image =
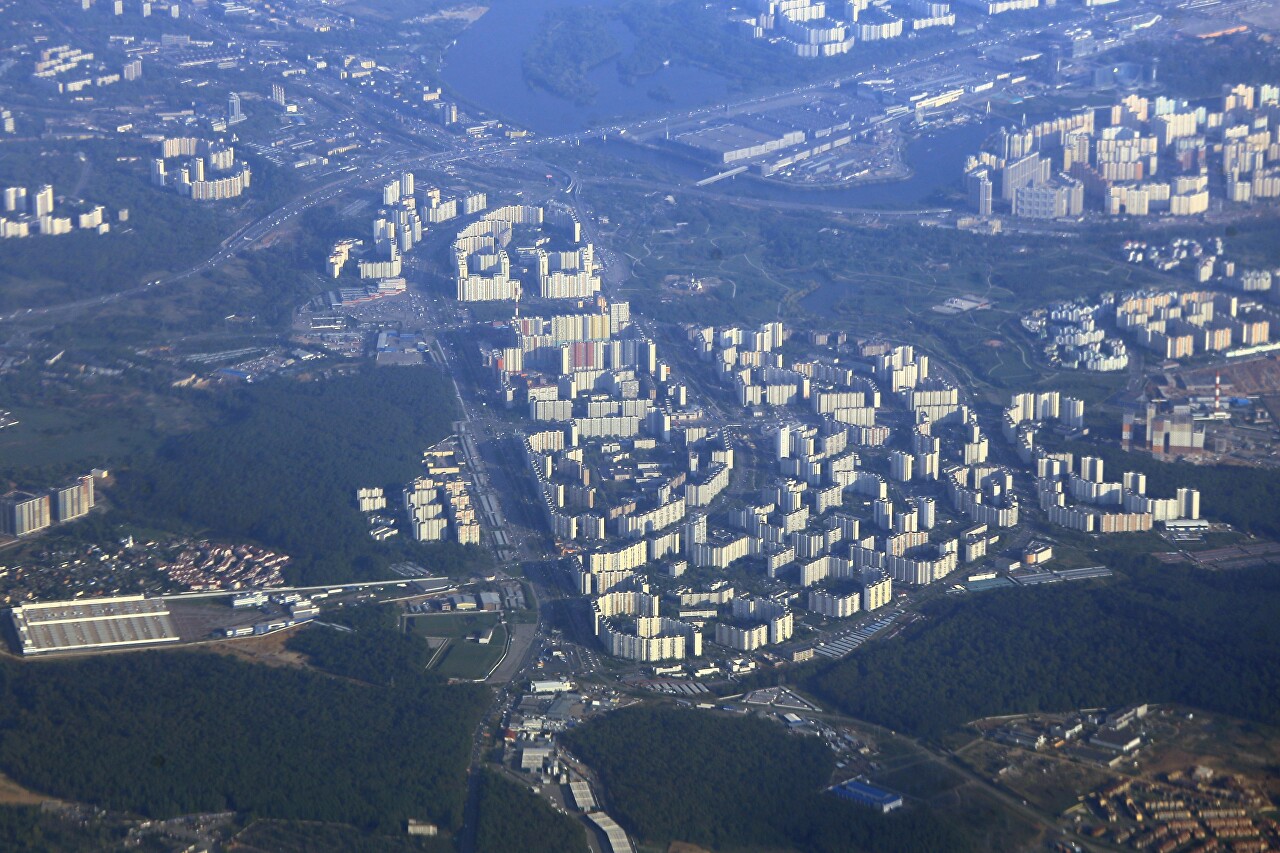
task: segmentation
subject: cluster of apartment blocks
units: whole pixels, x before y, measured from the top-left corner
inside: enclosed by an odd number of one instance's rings
[[[686,388],[671,378],[670,368],[657,358],[656,346],[631,324],[628,304],[596,297],[593,303],[580,304],[580,313],[553,316],[514,318],[510,325],[514,344],[490,350],[486,357],[509,404],[526,404],[530,420],[544,428],[525,436],[525,454],[544,500],[549,525],[561,541],[598,541],[608,533],[628,538],[648,535],[682,521],[689,507],[705,506],[727,486],[734,452],[723,436],[693,425],[673,427],[673,418],[685,419]],[[643,508],[631,499],[611,507],[605,515],[604,501],[585,461],[582,442],[600,440],[602,449],[620,462],[634,452],[654,449],[658,442],[676,442],[684,450],[683,463],[674,473],[665,473],[657,463],[641,462],[627,477],[643,495]]]
[[[136,5],[140,17],[146,18],[151,16],[154,10],[158,10],[169,15],[173,20],[181,17],[181,8],[178,0],[140,0]],[[112,0],[111,7],[113,16],[123,16],[125,12],[125,0]],[[79,0],[79,4],[82,11],[87,11],[93,8],[95,0]],[[222,2],[223,15],[230,14],[226,11],[229,7],[242,8],[239,4],[230,2]]]
[[[822,419],[824,434],[844,434],[851,445],[878,446],[886,443],[890,430],[876,423],[876,414],[881,405],[881,388],[887,389],[912,415],[917,424],[970,421],[969,409],[959,402],[959,390],[944,380],[929,376],[929,356],[915,352],[912,346],[894,346],[877,340],[858,344],[858,359],[845,364],[825,359],[784,364],[778,351],[785,333],[780,324],[768,323],[752,333],[738,329],[690,328],[688,334],[703,358],[716,362],[721,379],[734,383],[741,406],[807,406]],[[919,464],[937,478],[936,461],[923,459]],[[927,434],[928,426],[919,429]]]
[[[483,211],[487,205],[487,195],[480,191],[454,196],[445,194],[437,186],[417,190],[415,175],[406,171],[397,178],[385,182],[381,189],[381,208],[372,223],[374,255],[356,261],[360,279],[395,279],[401,275],[404,257],[422,240],[430,225],[438,225],[462,215],[470,215]],[[335,242],[326,263],[326,271],[331,278],[339,278],[352,258],[353,251],[364,245],[362,239],[348,238]]]
[[[781,323],[772,322],[750,331],[736,328],[689,327],[688,335],[702,358],[716,362],[719,377],[734,384],[739,402],[743,407],[787,407],[809,401],[813,411],[838,430],[840,424],[858,428],[850,433],[853,444],[875,445],[884,443],[888,433],[875,425],[875,410],[881,406],[880,385],[903,397],[909,407],[934,420],[953,415],[959,408],[955,389],[948,389],[944,383],[928,383],[928,357],[908,346],[896,347],[877,342],[863,344],[859,350],[860,360],[848,365],[823,360],[785,365],[779,351],[787,334]]]
[[[480,529],[467,480],[463,476],[463,462],[448,441],[423,452],[425,475],[412,481],[403,492],[404,507],[409,519],[411,536],[418,541],[439,541],[446,537],[446,517],[448,533],[460,544],[480,544]]]
[[[1113,372],[1127,369],[1130,361],[1127,346],[1121,338],[1107,335],[1098,323],[1108,299],[1104,298],[1101,304],[1061,303],[1031,313],[1021,318],[1022,325],[1029,333],[1041,336],[1044,341],[1044,352],[1052,364],[1098,372]]]
[[[582,551],[575,559],[578,591],[592,598],[598,636],[612,655],[650,661],[701,655],[702,634],[695,623],[659,616],[657,597],[651,596],[637,572],[649,563],[666,562],[675,577],[689,564],[724,568],[750,551],[750,538],[708,531],[704,508],[727,488],[735,452],[724,436],[697,424],[698,414],[686,410],[685,386],[671,380],[669,368],[657,358],[652,342],[635,336],[626,304],[597,299],[594,312],[548,318],[520,318],[511,324],[519,344],[490,354],[490,362],[507,388],[521,383],[531,418],[555,427],[527,434],[524,451],[543,498],[548,523],[559,541]],[[638,496],[605,504],[580,442],[600,438],[600,451],[619,461],[638,451],[655,449],[659,441],[682,450],[675,466],[640,461],[624,473]],[[741,648],[753,648],[759,637],[790,637],[790,614],[757,612],[740,603],[735,623],[717,628],[717,640]],[[524,373],[535,365],[552,375],[534,376]],[[628,367],[607,359],[633,358]]]
[[[794,632],[794,617],[787,605],[767,598],[737,597],[730,604],[731,619],[717,622],[715,629],[715,642],[719,645],[741,651],[753,651],[767,645],[778,645],[790,639]]]
[[[40,50],[33,67],[33,78],[55,84],[59,94],[76,93],[92,87],[103,87],[115,84],[122,80],[131,81],[139,79],[143,73],[141,59],[130,59],[119,72],[111,72],[101,63],[96,64],[95,73],[87,73],[83,67],[95,62],[95,54],[67,45],[58,45]],[[75,79],[60,80],[61,75],[74,75]]]
[[[910,17],[905,19],[887,0],[845,0],[841,2],[821,0],[755,0],[754,14],[738,20],[739,25],[748,37],[768,40],[783,47],[796,56],[810,58],[837,56],[849,52],[857,42],[865,43],[897,38],[905,34],[933,27],[951,27],[955,25],[955,15],[949,3],[935,0],[908,0],[902,3]]]
[[[693,624],[659,615],[659,597],[649,594],[647,585],[640,583],[633,589],[613,591],[591,598],[591,605],[595,633],[610,655],[643,662],[655,662],[665,660],[679,660],[702,655],[702,634]]]
[[[1120,482],[1106,482],[1103,477],[1103,460],[1091,457],[1081,457],[1078,474],[1073,469],[1071,454],[1043,454],[1036,459],[1036,486],[1039,503],[1051,522],[1072,529],[1093,533],[1112,533],[1150,530],[1155,522],[1200,518],[1200,493],[1195,489],[1179,488],[1173,498],[1154,498],[1146,494],[1146,475],[1127,471]]]
[[[54,524],[68,522],[84,516],[95,506],[94,476],[86,475],[66,484],[47,491],[33,492],[14,490],[0,496],[0,532],[14,536],[26,536],[43,530]]]
[[[736,512],[736,525],[748,533],[749,554],[762,556],[767,578],[785,577],[803,588],[827,585],[818,598],[811,600],[811,610],[839,599],[850,616],[860,599],[868,611],[887,603],[892,581],[918,583],[925,564],[931,564],[940,553],[929,550],[927,530],[934,528],[936,514],[932,498],[909,499],[902,511],[896,513],[880,476],[869,473],[850,487],[837,483],[812,487],[803,482],[785,478],[765,489],[761,502]],[[871,495],[876,527],[881,529],[880,537],[863,535],[859,519],[839,511],[845,490]],[[930,582],[936,569],[931,565],[927,572]]]
[[[1110,215],[1153,215],[1191,216],[1205,213],[1210,205],[1210,164],[1219,167],[1225,183],[1225,200],[1239,203],[1280,197],[1280,129],[1270,126],[1280,102],[1280,86],[1240,86],[1225,92],[1219,110],[1165,97],[1150,99],[1133,94],[1111,108],[1108,127],[1095,128],[1095,110],[1087,110],[999,136],[996,151],[970,158],[965,170],[972,203],[981,215],[991,215],[996,197],[1009,204],[1014,215],[1035,218],[1075,217],[1084,211],[1086,202]],[[1154,177],[1169,172],[1168,179]]]
[[[673,431],[670,437],[687,449],[687,466],[668,477],[655,466],[633,485],[643,494],[643,508],[633,499],[605,508],[605,501],[584,462],[583,447],[568,445],[566,431],[562,428],[527,435],[524,443],[526,456],[541,495],[547,523],[561,542],[599,543],[612,536],[627,542],[619,547],[604,547],[589,554],[581,580],[583,595],[598,590],[600,573],[631,570],[685,550],[691,540],[675,527],[688,519],[690,510],[706,506],[727,487],[733,464],[733,450],[720,434],[697,438],[699,429]],[[655,447],[656,438],[635,437],[626,444],[635,451]],[[622,442],[609,442],[621,454]],[[703,455],[710,460],[703,471]]]
[[[1050,453],[1037,446],[1035,436],[1046,420],[1057,419],[1071,429],[1083,426],[1083,402],[1054,392],[1016,394],[1005,414],[1005,436],[1014,443],[1023,462],[1034,467],[1037,501],[1051,523],[1088,533],[1114,533],[1150,530],[1154,522],[1200,518],[1200,494],[1194,489],[1181,488],[1173,498],[1154,498],[1146,494],[1146,477],[1138,473],[1125,473],[1120,483],[1109,483],[1104,480],[1102,459],[1083,456],[1076,474],[1072,453]],[[1153,411],[1150,415],[1153,429],[1158,428],[1159,418]]]
[[[753,14],[736,20],[748,37],[767,40],[780,45],[796,56],[811,58],[838,56],[849,52],[857,42],[867,43],[889,39],[935,27],[955,27],[956,17],[950,3],[937,0],[907,0],[896,7],[887,0],[844,0],[840,2],[821,0],[755,0]],[[962,4],[990,16],[1010,11],[1037,9],[1041,0],[961,0]],[[1086,6],[1101,5],[1115,0],[1084,0]]]
[[[778,454],[784,472],[810,478],[810,483],[848,483],[853,491],[872,495],[876,526],[890,533],[881,539],[855,542],[849,554],[853,570],[870,568],[886,571],[895,581],[919,584],[939,579],[963,563],[985,555],[986,527],[1011,527],[1018,524],[1020,508],[1013,490],[1013,473],[1002,466],[986,464],[988,443],[972,413],[959,400],[957,389],[928,376],[928,361],[907,348],[863,344],[858,353],[871,362],[865,367],[880,384],[892,389],[903,405],[914,413],[909,450],[892,450],[889,455],[889,478],[899,482],[938,479],[940,472],[953,508],[978,524],[956,540],[930,544],[927,532],[933,525],[933,504],[927,499],[916,499],[906,514],[896,512],[884,492],[884,481],[858,470],[856,457],[826,471],[816,465],[798,465],[787,460],[811,453],[809,446],[793,454],[792,427],[784,426],[778,430]],[[1044,454],[1035,446],[1035,431],[1044,420],[1057,419],[1068,429],[1082,429],[1084,410],[1082,401],[1050,392],[1015,395],[1003,416],[1003,431],[1029,466]],[[1123,506],[1134,516],[1165,520],[1198,514],[1198,496],[1186,491],[1169,500],[1146,497],[1144,488],[1135,488]],[[1143,522],[1104,512],[1090,511],[1074,514],[1051,512],[1051,520],[1066,526],[1102,532],[1137,529]],[[931,433],[934,425],[950,422],[960,426],[960,464],[941,470],[941,445]],[[868,402],[826,395],[796,381],[794,391],[774,398],[792,404],[808,396],[815,413],[844,402]],[[802,567],[800,578],[805,585],[824,577],[824,572],[848,570],[832,561]],[[799,432],[801,436],[819,438],[826,449],[835,434],[837,447],[846,436],[837,432],[819,437],[811,426]],[[1164,419],[1149,414],[1155,432],[1167,432]],[[712,351],[712,336],[700,331],[696,338]],[[756,512],[755,529],[759,529],[771,505]],[[840,419],[828,419],[823,426],[829,434]],[[771,370],[784,371],[781,360],[770,362]],[[875,423],[873,407],[861,423]],[[852,371],[841,379],[846,387],[855,378]],[[731,365],[736,354],[729,351],[723,363]]]
[[[1280,288],[1273,289],[1273,271],[1260,269],[1236,269],[1236,263],[1224,258],[1221,238],[1210,251],[1197,241],[1178,237],[1167,246],[1154,247],[1140,241],[1127,241],[1123,247],[1129,263],[1149,263],[1165,273],[1185,264],[1192,264],[1194,280],[1200,284],[1212,283],[1226,290],[1239,291],[1244,297],[1210,292],[1140,291],[1121,294],[1105,293],[1094,303],[1080,301],[1061,303],[1035,310],[1022,318],[1023,328],[1044,340],[1044,351],[1052,364],[1100,372],[1124,370],[1130,362],[1126,341],[1105,331],[1102,325],[1112,323],[1121,331],[1128,331],[1143,345],[1167,359],[1183,358],[1206,353],[1264,345],[1270,340],[1270,320],[1253,299],[1280,294]]]
[[[579,313],[544,318],[526,317],[510,321],[511,343],[491,348],[485,354],[486,362],[497,372],[499,388],[508,405],[525,404],[531,420],[564,425],[570,448],[584,438],[632,438],[644,430],[665,441],[670,437],[672,411],[687,406],[687,390],[683,383],[673,380],[669,365],[657,358],[656,344],[631,324],[628,304],[597,297],[594,304],[579,302]]]
[[[845,410],[858,413],[856,417],[832,417],[823,411],[832,402],[852,402],[816,389],[809,394],[813,411],[824,415],[823,436],[814,427],[800,428],[783,425],[778,430],[778,457],[783,474],[796,474],[812,485],[829,482],[858,495],[871,497],[875,524],[885,534],[860,538],[855,519],[840,522],[850,544],[847,566],[835,557],[801,566],[800,580],[804,585],[830,577],[866,577],[866,572],[878,572],[896,581],[917,584],[930,583],[955,569],[959,548],[955,542],[930,543],[929,532],[935,525],[935,508],[931,498],[911,498],[900,512],[887,497],[887,482],[881,475],[860,469],[857,455],[838,452],[848,444],[884,445],[889,437],[887,427],[872,427],[880,402],[877,384],[890,390],[911,415],[910,450],[889,452],[889,476],[898,482],[938,480],[942,474],[941,441],[931,433],[935,425],[954,424],[960,429],[959,457],[969,466],[985,462],[989,445],[970,410],[960,403],[958,389],[930,375],[928,358],[909,347],[897,347],[881,342],[862,342],[857,349],[861,360],[850,366],[817,363],[796,369],[837,382],[842,387],[860,386],[868,406]],[[981,520],[1016,522],[1017,509],[989,482],[984,490],[976,485],[986,477],[974,475],[975,489],[969,489],[965,478],[952,479],[955,508]],[[866,441],[868,428],[882,431],[874,441]],[[825,473],[812,462],[829,459]]]
[[[660,616],[660,598],[649,592],[650,587],[635,575],[619,588],[593,597],[591,602],[596,634],[611,655],[646,662],[684,659],[702,655],[703,634],[700,625],[707,619],[715,618],[714,642],[718,645],[744,652],[787,642],[794,634],[794,616],[787,603],[764,597],[735,596],[732,587],[713,590],[704,594],[686,593],[675,596],[681,607],[681,619]],[[858,596],[854,593],[855,608]]]
[[[807,507],[797,507],[795,494],[809,490],[818,514],[841,504],[845,491],[872,498],[876,525],[886,532],[884,536],[860,538],[856,519],[833,515],[825,523],[826,548],[844,540],[848,556],[800,551],[799,578],[803,587],[829,579],[857,579],[871,572],[914,585],[933,582],[956,568],[959,550],[957,542],[931,543],[928,531],[936,524],[933,500],[915,497],[898,513],[887,497],[887,481],[882,475],[862,469],[860,459],[849,445],[884,446],[890,430],[876,423],[882,386],[911,414],[910,450],[889,452],[889,476],[898,482],[939,480],[942,475],[941,440],[931,433],[935,425],[955,424],[960,430],[959,456],[968,467],[985,462],[989,445],[971,411],[960,402],[958,388],[929,375],[929,359],[909,346],[895,346],[882,342],[861,342],[858,347],[859,360],[847,365],[823,361],[784,365],[779,355],[767,350],[782,334],[770,323],[748,337],[738,330],[693,330],[690,335],[706,357],[717,358],[723,374],[734,375],[743,405],[757,405],[756,395],[741,391],[758,383],[768,389],[759,395],[759,402],[778,406],[807,404],[822,420],[822,429],[782,423],[776,431],[775,446],[780,472],[792,479],[771,502],[744,511],[740,523],[774,545],[808,523]],[[1017,523],[1017,503],[990,472],[966,467],[947,471],[956,509],[984,523]],[[768,556],[769,576],[796,558],[795,547]],[[743,364],[758,364],[761,350],[768,366],[743,368]],[[752,343],[740,353],[738,348],[745,338]]]
[[[1223,352],[1234,348],[1260,345],[1269,342],[1270,321],[1241,297],[1207,291],[1180,292],[1176,291],[1140,291],[1120,296],[1115,302],[1115,322],[1118,328],[1136,336],[1141,344],[1166,359],[1178,359],[1206,353]]]
[[[104,206],[96,205],[75,215],[59,216],[56,211],[53,185],[42,185],[33,194],[25,187],[6,187],[3,192],[3,213],[0,217],[0,238],[25,238],[34,233],[44,235],[60,235],[70,233],[75,229],[90,230],[101,235],[109,232],[111,227]]]
[[[1199,284],[1215,283],[1225,290],[1237,291],[1256,297],[1266,294],[1274,300],[1280,297],[1280,288],[1272,288],[1277,273],[1272,269],[1237,268],[1236,262],[1226,257],[1222,238],[1214,237],[1207,247],[1199,241],[1188,238],[1176,238],[1164,247],[1153,246],[1143,241],[1125,241],[1126,261],[1137,264],[1148,262],[1161,272],[1170,272],[1185,263],[1193,264],[1193,280]]]
[[[215,201],[240,197],[250,186],[253,174],[247,161],[236,161],[234,146],[222,142],[189,137],[171,137],[158,140],[160,155],[151,161],[151,180],[156,186],[173,188],[181,195],[200,201]],[[166,160],[183,158],[175,172],[170,173]]]
[[[457,297],[460,302],[517,301],[523,292],[520,276],[513,274],[510,250],[516,226],[542,227],[546,223],[564,232],[573,249],[547,250],[547,238],[538,239],[531,245],[515,247],[515,252],[520,263],[527,265],[536,280],[538,295],[545,299],[576,299],[589,298],[600,291],[601,283],[595,262],[593,244],[582,242],[581,226],[575,210],[559,204],[544,207],[528,205],[511,205],[495,209],[459,232],[453,243],[453,250]]]
[[[402,493],[403,508],[407,516],[410,536],[416,541],[434,542],[451,539],[462,544],[480,544],[480,529],[468,484],[463,475],[463,464],[450,444],[451,439],[425,451],[423,455],[424,474],[407,484]],[[383,489],[375,487],[357,489],[356,498],[359,511],[367,513],[376,513],[387,508],[388,502]]]
[[[732,623],[717,622],[715,637],[717,644],[748,651],[766,643],[783,642],[791,636],[794,622],[786,605],[735,599],[731,588],[702,595],[692,594],[676,595],[681,619],[658,618],[658,597],[648,595],[648,587],[637,573],[645,565],[666,560],[668,574],[679,578],[691,560],[695,565],[723,568],[749,554],[751,538],[709,533],[705,513],[686,514],[669,529],[648,531],[644,537],[620,546],[606,545],[576,557],[579,591],[590,596],[596,616],[596,632],[611,654],[641,660],[677,659],[701,654],[701,621],[717,617],[725,605],[732,613]],[[603,618],[618,615],[642,617],[625,623]]]
[[[833,581],[847,599],[849,582],[860,584],[865,609],[873,609],[888,601],[875,587],[886,581],[926,585],[955,569],[957,548],[953,542],[930,543],[930,532],[936,525],[936,506],[929,497],[908,498],[899,508],[888,498],[886,481],[881,475],[858,470],[854,475],[811,489],[807,483],[787,479],[775,491],[779,504],[770,503],[744,511],[741,519],[774,545],[768,557],[767,572],[773,578],[793,560],[799,585],[804,588]],[[814,510],[831,510],[842,504],[845,491],[871,498],[875,534],[863,534],[859,519],[832,510],[814,526],[803,506],[793,509],[797,494],[812,494]],[[782,426],[777,435],[790,438],[789,456],[780,456],[779,463],[803,452],[815,429]],[[838,447],[840,432],[824,437],[835,440]],[[827,601],[817,597],[815,604]]]
[[[458,476],[436,479],[428,475],[412,480],[403,492],[404,509],[408,515],[411,535],[416,541],[442,541],[449,535],[460,544],[480,544],[480,529],[467,484]]]
[[[689,338],[728,372],[774,370],[787,381],[760,384],[792,386],[773,395],[774,405],[805,405],[822,418],[821,427],[780,422],[774,435],[776,460],[783,477],[765,488],[758,503],[734,511],[728,530],[708,530],[706,513],[692,512],[689,500],[672,499],[668,481],[662,499],[631,522],[620,521],[635,509],[591,525],[601,539],[609,532],[632,541],[596,547],[577,558],[579,591],[603,601],[597,629],[610,652],[656,660],[688,653],[699,620],[716,619],[715,643],[747,651],[790,636],[792,592],[761,600],[736,598],[731,589],[676,593],[679,619],[659,620],[656,598],[640,599],[639,568],[665,560],[669,577],[680,577],[688,567],[723,569],[748,556],[762,560],[768,578],[794,580],[811,611],[837,619],[887,604],[894,583],[921,585],[936,582],[964,564],[985,558],[991,530],[1020,523],[1012,470],[987,462],[988,442],[972,412],[959,401],[958,390],[928,374],[928,359],[909,348],[873,342],[860,344],[858,367],[823,361],[787,368],[777,352],[786,331],[769,323],[756,330],[691,329]],[[1079,476],[1072,474],[1070,456],[1048,454],[1036,446],[1036,430],[1052,419],[1071,429],[1083,428],[1084,403],[1056,392],[1015,394],[1003,416],[1003,430],[1025,463],[1035,469],[1038,501],[1053,523],[1084,531],[1104,533],[1149,529],[1153,521],[1199,517],[1199,494],[1183,488],[1173,499],[1147,496],[1143,477],[1127,474],[1121,484],[1106,484],[1097,460],[1088,460]],[[831,412],[859,409],[878,409],[883,386],[912,414],[907,449],[889,453],[889,476],[899,482],[942,479],[953,509],[974,523],[954,537],[933,541],[937,509],[932,498],[916,496],[898,505],[888,497],[888,478],[864,469],[853,446],[865,427],[841,422]],[[532,435],[526,449],[545,490],[557,471],[580,478],[583,458],[567,452],[563,431]],[[871,498],[874,531],[861,531],[862,521],[839,510],[846,492]],[[950,423],[958,463],[942,468],[942,445],[933,428]],[[546,493],[551,514],[557,501],[582,504],[584,482]],[[580,535],[579,529],[552,521],[558,535]],[[617,614],[638,618],[619,623]]]
[[[1280,85],[1251,86],[1237,85],[1224,94],[1221,134],[1222,172],[1225,178],[1227,200],[1235,202],[1246,202],[1256,199],[1271,199],[1280,196],[1280,128],[1270,126],[1276,117],[1276,108],[1280,106]]]
[[[1063,170],[1053,174],[1053,161],[1040,153],[1053,150],[1065,135],[1082,130],[1093,131],[1094,114],[1087,110],[1067,118],[1043,122],[1013,133],[1002,130],[996,141],[997,152],[982,152],[968,159],[965,169],[965,179],[971,202],[980,215],[988,216],[994,213],[996,198],[1016,216],[1031,218],[1057,218],[1080,215],[1084,209],[1085,195],[1083,183]]]

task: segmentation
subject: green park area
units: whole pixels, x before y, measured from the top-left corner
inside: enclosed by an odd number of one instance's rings
[[[410,617],[410,632],[415,635],[443,641],[443,645],[435,644],[437,651],[430,666],[431,671],[443,677],[471,680],[484,678],[501,659],[507,646],[508,631],[497,613],[446,613]],[[489,643],[480,643],[474,638],[477,634],[486,635],[492,628]]]
[[[409,630],[413,633],[424,637],[460,639],[493,626],[499,621],[499,614],[491,612],[458,612],[454,613],[424,614],[409,617]]]
[[[502,658],[507,645],[507,630],[505,625],[497,625],[488,644],[482,644],[474,640],[462,638],[450,640],[448,646],[432,668],[433,672],[445,677],[469,680],[477,680],[486,677]]]

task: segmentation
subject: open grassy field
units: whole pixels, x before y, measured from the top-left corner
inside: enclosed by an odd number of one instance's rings
[[[407,617],[410,631],[428,637],[451,638],[462,638],[481,630],[485,630],[499,622],[499,614],[492,612],[475,612],[473,613],[449,613],[416,615]]]
[[[149,424],[132,422],[125,412],[110,414],[76,411],[64,408],[36,408],[20,407],[12,410],[20,424],[0,431],[0,470],[36,467],[59,468],[77,463],[86,468],[102,465],[104,461],[126,457],[153,444],[155,439]]]
[[[505,625],[498,625],[489,644],[481,644],[469,639],[453,639],[432,668],[436,673],[447,677],[472,680],[484,678],[503,656],[507,643],[507,629]]]

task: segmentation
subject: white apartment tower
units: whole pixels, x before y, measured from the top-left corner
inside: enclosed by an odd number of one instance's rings
[[[39,217],[50,215],[54,207],[54,193],[52,185],[42,185],[34,196],[32,202],[32,212],[34,216]]]

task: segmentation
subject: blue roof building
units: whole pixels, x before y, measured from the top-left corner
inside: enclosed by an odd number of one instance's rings
[[[902,806],[904,798],[900,794],[865,783],[855,779],[851,779],[829,789],[832,793],[866,807],[873,808],[883,813],[887,813]]]

